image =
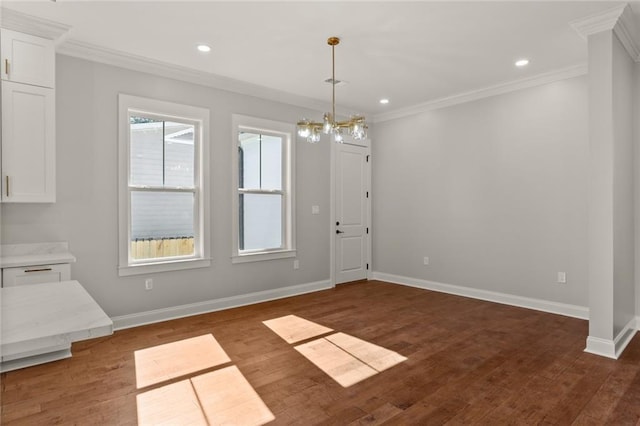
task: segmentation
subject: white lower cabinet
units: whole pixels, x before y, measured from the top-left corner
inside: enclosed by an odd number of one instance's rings
[[[70,264],[56,264],[52,265],[40,265],[25,267],[2,268],[2,287],[9,287],[23,285],[36,284],[52,282],[66,281],[70,280]]]

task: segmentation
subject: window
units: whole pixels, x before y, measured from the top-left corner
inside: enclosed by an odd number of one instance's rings
[[[127,275],[210,266],[208,203],[205,187],[209,175],[206,159],[208,135],[208,110],[195,107],[120,94],[119,99],[120,141],[119,159],[120,163],[119,178],[119,274]]]
[[[293,153],[292,137],[294,130],[293,125],[239,115],[233,115],[233,121],[235,146],[233,150],[233,176],[234,194],[233,199],[234,243],[232,259],[234,263],[282,258],[295,256],[293,183],[292,164]]]

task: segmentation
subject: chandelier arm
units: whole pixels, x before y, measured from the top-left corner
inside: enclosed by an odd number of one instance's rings
[[[354,124],[364,124],[364,120],[360,119],[350,119],[352,120],[345,121],[335,122],[335,126],[343,128],[345,127],[349,127]]]

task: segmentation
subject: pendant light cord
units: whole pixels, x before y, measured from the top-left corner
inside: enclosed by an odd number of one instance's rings
[[[336,83],[335,76],[335,45],[332,45],[332,125],[334,125],[336,121],[335,110],[335,87]]]

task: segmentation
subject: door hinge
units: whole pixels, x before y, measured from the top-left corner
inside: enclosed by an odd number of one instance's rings
[[[366,162],[369,162],[369,159],[370,155],[366,155]]]
[[[366,229],[366,233],[369,234],[369,229],[368,226]]]
[[[366,266],[366,270],[370,269],[369,268],[369,264],[367,262]]]
[[[366,198],[369,198],[369,193],[370,192],[366,191]]]

